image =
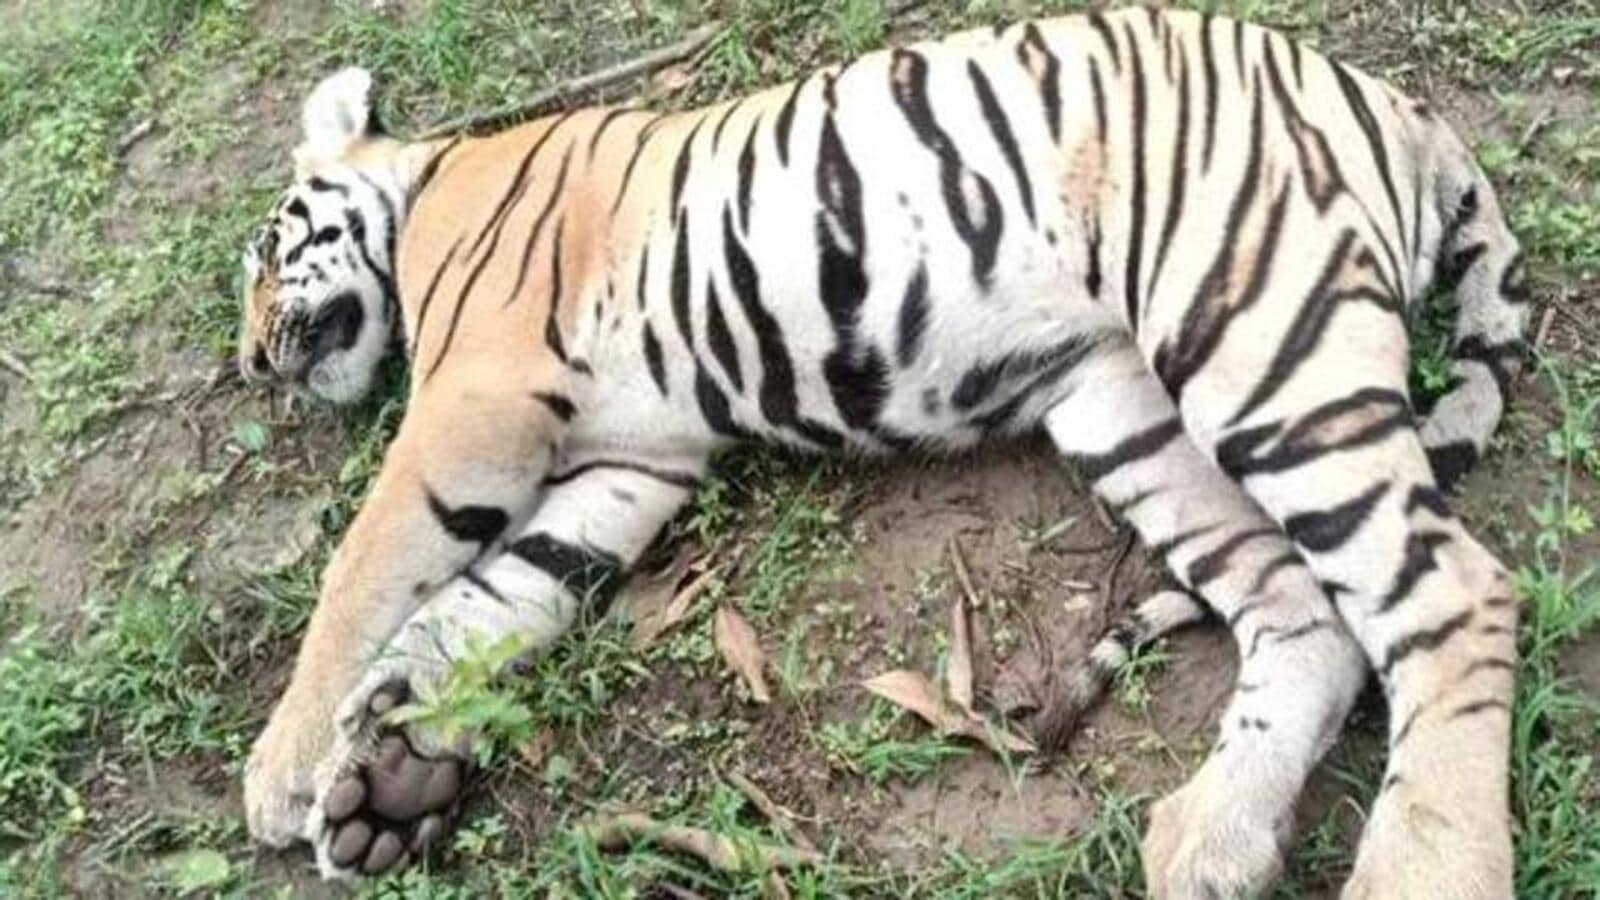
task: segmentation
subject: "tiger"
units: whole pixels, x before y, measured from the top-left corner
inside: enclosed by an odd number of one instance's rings
[[[583,107],[489,130],[403,141],[377,123],[372,75],[355,67],[325,77],[305,100],[292,182],[247,248],[239,364],[247,379],[345,404],[366,394],[391,346],[404,351],[410,374],[406,411],[362,507],[330,560],[289,681],[244,767],[248,829],[269,846],[309,842],[325,878],[379,875],[426,856],[457,822],[476,740],[393,712],[437,693],[456,660],[504,642],[536,652],[615,594],[630,567],[702,484],[714,453],[749,441],[856,456],[943,453],[1042,432],[1098,498],[1163,561],[1173,580],[1057,679],[1057,696],[1036,725],[1043,739],[1067,729],[1131,646],[1209,614],[1231,629],[1241,664],[1210,754],[1180,789],[1152,804],[1140,853],[1149,894],[1162,898],[1255,896],[1280,876],[1299,794],[1372,675],[1388,701],[1388,758],[1343,897],[1508,898],[1514,874],[1507,776],[1518,610],[1509,573],[1452,512],[1448,489],[1485,452],[1522,367],[1530,296],[1520,251],[1491,184],[1461,139],[1431,106],[1268,28],[1199,13],[1137,8],[1006,25],[878,51],[780,86],[691,111]],[[1410,321],[1451,290],[1456,301],[1449,389],[1423,413],[1408,395]]]

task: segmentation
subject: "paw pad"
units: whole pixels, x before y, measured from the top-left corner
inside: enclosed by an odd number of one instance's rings
[[[467,772],[467,762],[453,756],[431,757],[418,751],[401,729],[383,728],[371,758],[334,782],[321,801],[326,824],[327,858],[335,867],[376,876],[427,854],[447,834],[457,814]],[[404,703],[410,693],[404,684],[380,687],[367,702],[367,710],[376,718]]]

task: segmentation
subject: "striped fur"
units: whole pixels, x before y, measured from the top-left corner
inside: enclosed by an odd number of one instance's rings
[[[1230,896],[1264,889],[1276,875],[1300,787],[1335,736],[1367,672],[1377,670],[1395,717],[1386,787],[1371,813],[1347,897],[1501,897],[1511,890],[1506,768],[1515,609],[1504,570],[1452,517],[1441,490],[1485,451],[1520,363],[1526,304],[1517,250],[1488,183],[1461,142],[1425,105],[1268,30],[1193,14],[1132,10],[987,30],[875,54],[750,97],[686,113],[582,109],[486,136],[408,144],[372,132],[364,75],[341,72],[311,95],[297,179],[254,247],[241,357],[245,369],[345,401],[372,379],[372,346],[398,329],[413,368],[411,406],[373,491],[331,565],[289,689],[251,757],[245,786],[253,833],[272,843],[311,839],[328,876],[379,871],[425,850],[447,812],[408,801],[469,745],[379,721],[376,697],[429,689],[474,640],[545,645],[614,584],[693,491],[712,452],[745,439],[862,454],[951,449],[1042,429],[1168,564],[1185,593],[1160,594],[1081,671],[1065,673],[1055,732],[1078,711],[1129,645],[1199,616],[1198,597],[1235,632],[1243,665],[1213,755],[1185,787],[1154,807],[1143,857],[1154,896]],[[1407,316],[1440,278],[1457,284],[1456,386],[1419,422],[1406,395]]]

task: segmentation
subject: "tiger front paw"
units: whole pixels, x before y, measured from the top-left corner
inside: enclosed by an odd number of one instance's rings
[[[322,877],[333,880],[378,875],[410,864],[437,848],[457,822],[470,766],[469,741],[447,744],[430,736],[423,728],[388,721],[388,714],[415,696],[409,683],[401,678],[369,678],[345,701],[339,716],[340,734],[335,749],[319,772],[317,795],[308,817],[308,830]]]
[[[1392,777],[1375,802],[1364,832],[1353,871],[1340,896],[1344,900],[1375,900],[1382,897],[1398,900],[1509,900],[1513,895],[1513,858],[1509,818],[1495,809],[1476,816],[1467,799],[1451,797],[1449,790],[1426,792],[1415,781]]]
[[[1280,804],[1226,778],[1214,757],[1182,788],[1154,804],[1141,852],[1150,897],[1162,900],[1228,900],[1261,896],[1279,876],[1282,870],[1282,847],[1289,836],[1292,805]]]
[[[299,702],[291,690],[276,708],[266,728],[253,745],[245,769],[243,791],[247,824],[252,837],[269,846],[281,849],[308,836],[307,823],[315,798],[315,773],[318,761],[323,758],[334,741],[331,711],[313,702]]]

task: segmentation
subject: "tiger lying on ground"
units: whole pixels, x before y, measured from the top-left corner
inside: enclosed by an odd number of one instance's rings
[[[310,840],[325,876],[381,872],[424,853],[454,822],[470,745],[382,715],[439,682],[454,657],[510,636],[543,647],[616,582],[696,488],[712,452],[744,438],[863,454],[950,449],[1041,429],[1165,561],[1186,592],[1161,592],[1063,683],[1062,725],[1125,646],[1213,609],[1235,633],[1243,663],[1213,754],[1184,787],[1154,806],[1142,853],[1152,895],[1230,898],[1265,888],[1279,872],[1297,795],[1374,670],[1392,716],[1388,765],[1345,894],[1351,897],[1509,897],[1512,871],[1507,773],[1517,611],[1506,571],[1452,516],[1440,489],[1484,451],[1519,365],[1527,301],[1518,254],[1489,183],[1457,136],[1425,105],[1266,29],[1187,13],[1133,10],[985,30],[871,55],[785,86],[689,113],[587,108],[483,136],[403,143],[374,126],[367,73],[350,69],[322,81],[307,101],[295,180],[250,249],[241,354],[244,371],[344,403],[362,395],[396,332],[412,362],[411,404],[374,487],[330,565],[289,686],[247,763],[246,802],[252,834],[273,845]],[[1407,396],[1407,319],[1437,279],[1458,285],[1452,388],[1419,424]]]

